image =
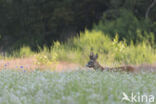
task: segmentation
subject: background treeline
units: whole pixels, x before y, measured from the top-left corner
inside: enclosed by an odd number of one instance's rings
[[[78,35],[82,31],[86,29],[93,29],[102,31],[111,37],[115,37],[116,32],[117,34],[118,32],[120,40],[126,40],[127,43],[131,43],[132,41],[135,43],[142,41],[146,41],[150,43],[150,44],[154,46],[156,39],[155,35],[156,33],[156,0],[0,0],[0,51],[16,49],[24,45],[29,46],[34,50],[37,50],[37,47],[49,46],[50,47],[54,41],[58,40],[62,42],[67,40],[69,38]]]

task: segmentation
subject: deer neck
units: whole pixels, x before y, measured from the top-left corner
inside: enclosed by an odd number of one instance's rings
[[[96,62],[93,68],[96,70],[104,70],[104,66],[103,68],[98,62]]]

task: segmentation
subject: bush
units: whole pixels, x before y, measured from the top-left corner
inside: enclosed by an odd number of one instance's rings
[[[116,14],[112,14],[110,17],[107,13],[104,14],[102,19],[100,20],[99,24],[94,26],[94,29],[102,31],[108,35],[114,38],[116,33],[120,34],[119,35],[119,39],[122,40],[126,40],[129,45],[131,41],[132,41],[137,44],[144,41],[144,42],[151,43],[149,44],[154,45],[154,42],[156,42],[155,38],[156,38],[154,34],[156,33],[155,27],[153,23],[149,20],[140,19],[140,20],[131,12],[127,10],[119,10],[119,16],[113,17]],[[114,19],[109,19],[112,17]]]
[[[141,43],[137,45],[134,45],[133,42],[128,46],[125,41],[119,41],[119,37],[118,39],[119,34],[116,34],[114,40],[111,40],[111,38],[104,34],[100,31],[94,31],[96,30],[92,31],[85,31],[85,33],[81,33],[80,36],[81,37],[76,37],[69,40],[68,41],[68,42],[64,44],[60,44],[59,42],[54,43],[54,46],[51,47],[51,56],[52,54],[52,57],[55,52],[57,55],[56,60],[63,60],[80,63],[80,64],[85,65],[89,59],[88,60],[88,56],[90,53],[90,49],[93,48],[93,51],[99,54],[99,59],[97,60],[101,61],[99,62],[107,65],[121,64],[121,63],[128,64],[139,64],[147,62],[148,63],[154,62],[156,59],[156,55],[154,52],[155,50],[149,45],[144,42]]]
[[[34,53],[31,49],[31,48],[27,46],[24,46],[18,50],[15,51],[11,54],[15,57],[29,57],[34,55]]]
[[[88,62],[91,49],[92,47],[94,52],[99,54],[99,56],[98,60],[101,64],[106,65],[111,65],[132,64],[141,64],[146,62],[149,63],[155,62],[156,58],[155,50],[148,44],[144,42],[137,44],[139,45],[134,45],[132,41],[130,45],[126,45],[126,41],[119,41],[119,34],[116,34],[114,39],[113,40],[107,35],[100,31],[94,31],[96,30],[90,31],[86,30],[84,33],[80,33],[80,36],[69,39],[68,41],[63,44],[57,41],[53,45],[50,50],[45,46],[43,50],[42,51],[41,49],[39,53],[33,53],[30,51],[28,51],[28,48],[22,48],[20,52],[16,52],[16,58],[18,54],[20,57],[27,56],[31,56],[35,54],[35,58],[37,59],[37,64],[41,65],[44,64],[48,65],[53,63],[57,63],[59,61],[65,61],[74,63],[78,63],[82,65],[84,65]]]

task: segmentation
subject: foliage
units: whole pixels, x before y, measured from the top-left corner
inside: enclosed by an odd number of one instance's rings
[[[27,46],[24,46],[19,49],[21,50],[15,50],[12,54],[12,56],[17,57],[30,57],[34,55],[35,54],[31,49],[31,48]]]
[[[99,24],[94,26],[94,29],[103,31],[105,33],[110,36],[114,38],[116,33],[120,34],[119,35],[119,39],[122,40],[126,40],[126,41],[129,45],[131,41],[138,44],[139,43],[144,41],[148,42],[152,45],[154,46],[155,41],[156,43],[155,37],[156,39],[155,34],[156,33],[155,26],[151,21],[142,19],[143,20],[139,20],[131,11],[121,9],[120,11],[119,9],[119,16],[115,17],[116,18],[112,20],[109,20],[108,15],[109,17],[108,13],[104,14],[102,19],[100,20]]]
[[[108,65],[114,63],[134,64],[138,64],[146,62],[154,62],[156,58],[156,56],[153,49],[152,50],[151,46],[145,43],[144,42],[138,45],[135,45],[135,46],[132,44],[129,46],[128,47],[125,41],[119,41],[117,33],[116,36],[113,41],[107,36],[105,35],[101,32],[95,31],[91,31],[93,32],[86,31],[84,34],[82,33],[79,38],[74,38],[73,41],[70,41],[69,47],[71,47],[78,50],[81,54],[81,58],[79,58],[87,61],[88,60],[88,56],[91,48],[93,48],[95,52],[99,54],[99,61],[104,64]]]
[[[89,55],[92,47],[94,52],[99,54],[99,56],[98,60],[101,64],[106,65],[112,65],[110,66],[125,64],[135,64],[150,63],[155,62],[156,58],[155,50],[152,48],[150,44],[143,42],[137,45],[134,45],[132,41],[130,45],[126,45],[126,41],[119,41],[119,34],[116,33],[116,35],[114,39],[112,41],[111,38],[99,31],[90,31],[86,30],[85,33],[80,33],[80,36],[69,39],[68,42],[61,44],[60,42],[56,41],[49,51],[49,49],[48,48],[44,47],[44,50],[42,50],[41,49],[39,53],[34,53],[37,55],[35,56],[38,62],[38,63],[43,64],[51,63],[59,61],[66,61],[74,63],[78,63],[82,65],[85,65],[89,59]]]
[[[104,25],[102,30],[109,32],[111,36],[118,32],[120,36],[118,37],[124,39],[122,38],[128,39],[127,42],[131,40],[135,41],[135,38],[139,38],[139,36],[134,36],[137,34],[136,31],[138,28],[141,33],[144,41],[145,38],[152,39],[156,37],[151,38],[151,35],[149,37],[145,34],[155,34],[149,32],[154,32],[151,27],[155,27],[156,15],[155,17],[156,5],[151,9],[148,18],[150,22],[146,23],[143,19],[145,16],[147,9],[152,2],[152,0],[125,0],[127,1],[121,0],[63,0],[60,1],[56,0],[21,0],[23,1],[17,0],[0,0],[0,15],[1,13],[0,20],[0,51],[10,51],[18,49],[24,46],[30,46],[32,50],[38,51],[38,46],[42,48],[46,45],[46,46],[51,47],[52,43],[57,40],[63,42],[72,37],[75,36],[86,29],[92,29],[92,25],[100,20],[103,13],[107,15],[107,18],[102,18],[101,21],[105,21]],[[120,10],[127,10],[123,14]],[[119,14],[121,16],[117,18]],[[127,37],[132,37],[130,39]]]
[[[37,50],[38,46],[42,47],[46,44],[49,48],[50,47],[52,43],[52,41],[59,40],[63,41],[70,37],[70,36],[75,35],[80,31],[82,31],[87,27],[91,27],[93,23],[97,21],[98,19],[94,16],[97,15],[101,15],[103,10],[107,8],[108,8],[104,2],[100,0],[83,0],[79,1],[71,0],[64,0],[60,1],[56,0],[40,0],[42,1],[34,0],[24,0],[20,1],[8,0],[10,1],[5,0],[1,0],[0,3],[0,15],[1,13],[0,22],[0,34],[2,35],[2,39],[0,40],[0,44],[5,42],[5,44],[3,44],[5,50],[7,49],[11,51],[13,50],[10,48],[6,48],[8,47],[6,46],[13,47],[13,49],[19,49],[17,48],[24,46],[22,45],[30,46],[33,50]],[[90,18],[87,17],[89,16]]]
[[[37,60],[38,61],[34,64],[41,65],[47,65],[51,64],[51,63],[46,55],[42,54],[38,54],[40,55],[35,55],[35,57]]]

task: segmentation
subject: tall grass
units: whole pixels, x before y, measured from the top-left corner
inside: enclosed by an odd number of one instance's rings
[[[19,55],[20,57],[25,56],[35,56],[36,58],[39,62],[41,64],[53,62],[62,61],[67,61],[82,64],[80,65],[85,65],[89,59],[88,58],[90,57],[88,57],[91,50],[90,50],[92,47],[94,52],[99,54],[99,62],[104,65],[112,65],[117,64],[115,65],[122,64],[133,64],[150,63],[154,62],[156,60],[156,56],[155,51],[150,45],[143,42],[137,45],[134,45],[132,41],[130,45],[126,45],[126,41],[119,41],[118,39],[118,35],[117,33],[114,39],[112,39],[100,31],[90,31],[86,30],[85,32],[80,34],[80,36],[69,39],[68,41],[63,44],[57,41],[53,43],[55,44],[52,46],[50,52],[46,47],[38,53],[31,52],[30,49],[31,48],[26,47],[20,48],[22,49],[18,52],[15,52],[15,56],[17,56]]]

